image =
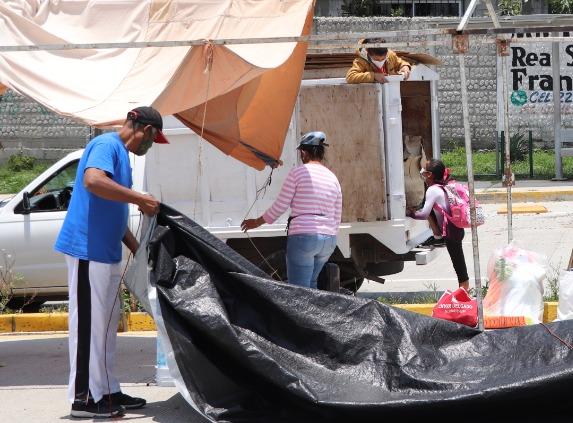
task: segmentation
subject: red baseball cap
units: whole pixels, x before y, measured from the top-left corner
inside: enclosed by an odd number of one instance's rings
[[[141,106],[143,107],[138,107],[128,112],[127,119],[136,122],[148,125],[150,125],[158,131],[154,140],[155,143],[164,144],[170,143],[162,132],[163,123],[162,118],[159,112],[155,109],[151,107],[145,106]]]

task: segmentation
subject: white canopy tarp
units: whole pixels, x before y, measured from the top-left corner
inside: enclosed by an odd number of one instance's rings
[[[33,99],[59,114],[78,119],[89,125],[104,127],[122,123],[128,110],[141,105],[152,105],[164,115],[174,115],[197,132],[224,152],[258,169],[280,157],[303,71],[307,44],[294,42],[220,45],[207,42],[199,46],[51,50],[19,51],[0,51],[0,92],[7,87]],[[314,0],[4,0],[0,4],[0,46],[43,46],[53,44],[81,44],[293,37],[309,34]]]

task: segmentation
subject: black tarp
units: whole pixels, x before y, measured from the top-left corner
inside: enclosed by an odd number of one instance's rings
[[[186,393],[203,414],[213,421],[246,422],[380,422],[391,418],[406,422],[419,418],[444,421],[573,421],[570,412],[563,413],[573,389],[573,353],[569,346],[573,341],[573,321],[483,332],[453,323],[427,317],[371,300],[293,286],[275,281],[194,222],[169,207],[162,206],[149,246],[150,283],[156,286],[163,321]]]

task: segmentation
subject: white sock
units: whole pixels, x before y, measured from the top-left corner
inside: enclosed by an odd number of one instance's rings
[[[441,239],[444,237],[441,235],[434,235],[434,238],[437,239]]]

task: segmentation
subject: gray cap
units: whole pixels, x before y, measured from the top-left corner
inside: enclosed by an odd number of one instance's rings
[[[323,132],[319,131],[313,131],[307,133],[303,135],[297,148],[298,149],[305,146],[330,146],[326,142],[326,136]]]

